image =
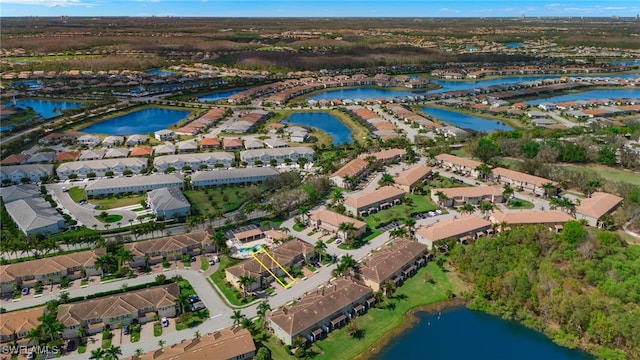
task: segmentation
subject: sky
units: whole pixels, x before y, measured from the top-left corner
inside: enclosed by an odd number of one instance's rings
[[[467,0],[463,1],[421,0],[408,1],[400,0],[329,0],[325,1],[307,0],[66,0],[0,0],[0,17],[27,16],[126,16],[223,17],[407,17],[411,18],[424,17],[519,17],[523,14],[528,17],[610,17],[614,15],[625,17],[635,17],[640,11],[640,0]]]

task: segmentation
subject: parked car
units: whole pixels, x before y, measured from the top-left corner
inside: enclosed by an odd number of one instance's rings
[[[68,192],[68,189],[66,187],[62,187],[62,192]]]
[[[28,295],[30,291],[30,288],[26,287],[21,289],[21,295],[24,296]]]
[[[194,294],[189,294],[191,295],[188,295],[190,303],[193,303],[201,300],[200,299],[198,296]]]
[[[66,350],[67,353],[75,351],[77,349],[77,345],[76,341],[72,340],[71,340],[67,343]]]
[[[196,262],[196,257],[195,256],[191,256],[190,259],[191,262]]]
[[[440,209],[436,209],[438,210],[435,210],[435,213],[438,215],[442,215],[442,211]]]
[[[123,328],[123,335],[129,335],[130,331],[128,324],[127,326],[126,324]]]
[[[165,317],[164,316],[161,320],[161,323],[163,327],[168,327],[169,325],[169,320]]]

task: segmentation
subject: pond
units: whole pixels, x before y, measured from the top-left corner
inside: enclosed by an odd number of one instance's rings
[[[198,97],[198,101],[209,102],[228,98],[230,96],[241,92],[247,90],[245,89],[235,89],[233,90],[232,90],[217,92]]]
[[[595,90],[550,97],[529,101],[525,102],[530,105],[538,105],[542,103],[551,102],[577,101],[581,100],[602,99],[629,98],[640,98],[640,89],[610,89],[608,90]]]
[[[513,128],[499,121],[487,119],[471,116],[456,112],[437,108],[430,108],[426,107],[421,110],[426,114],[463,129],[468,129],[481,132],[488,132],[500,130],[509,131]]]
[[[31,107],[37,114],[41,115],[44,119],[48,119],[52,118],[61,114],[61,110],[71,109],[76,108],[82,106],[82,103],[78,102],[57,101],[34,99],[21,99],[15,101],[15,105],[17,107],[26,109],[27,107]],[[9,103],[5,103],[4,105],[8,106],[12,106],[14,105],[13,101]]]
[[[299,113],[294,113],[282,121],[283,124],[292,124],[317,128],[326,133],[332,137],[332,143],[335,145],[339,145],[343,143],[352,143],[351,134],[352,134],[351,130],[347,127],[336,117],[330,114],[319,112],[303,112]]]
[[[121,135],[144,134],[164,129],[186,118],[190,112],[186,110],[178,110],[158,108],[146,108],[97,123],[88,127],[81,129],[82,132],[112,135]]]
[[[152,75],[156,75],[164,77],[172,76],[175,74],[172,72],[166,71],[156,68],[152,69],[150,69],[145,71],[145,73]]]
[[[438,314],[430,314],[423,312],[417,314],[419,321],[416,326],[407,330],[393,340],[371,359],[380,360],[411,359],[439,359],[458,360],[477,359],[510,360],[514,359],[525,360],[586,360],[595,358],[583,352],[562,347],[554,343],[542,334],[521,325],[516,322],[506,320],[484,313],[473,311],[463,307],[458,307],[443,311]]]
[[[521,43],[511,42],[503,44],[508,48],[517,48],[525,46]]]

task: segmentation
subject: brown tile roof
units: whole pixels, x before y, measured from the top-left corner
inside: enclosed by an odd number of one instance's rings
[[[521,182],[525,182],[530,184],[534,184],[538,187],[545,183],[549,183],[556,184],[556,183],[550,180],[536,176],[527,174],[520,172],[504,168],[499,167],[492,170],[494,176],[506,177],[513,180]]]
[[[29,332],[28,331],[37,327],[41,322],[37,319],[44,314],[45,306],[41,306],[32,308],[0,314],[0,335],[5,336],[11,336],[15,333],[23,331]]]
[[[89,250],[33,260],[5,265],[0,265],[0,278],[3,281],[10,281],[20,277],[45,275],[66,270],[67,269],[80,266],[82,267],[92,265],[104,250]]]
[[[242,140],[239,138],[224,138],[223,141],[223,145],[225,148],[236,147],[242,147]]]
[[[68,151],[66,152],[61,152],[56,155],[54,159],[54,161],[74,161],[78,159],[81,153],[80,151]]]
[[[476,187],[465,187],[445,188],[433,189],[430,191],[434,194],[441,192],[445,194],[447,198],[462,197],[479,197],[492,195],[494,196],[501,195],[503,191],[498,188],[490,186],[478,186]]]
[[[326,319],[337,311],[351,304],[358,299],[368,296],[372,294],[372,289],[355,281],[345,278],[341,278],[336,280],[325,288],[313,291],[304,296],[294,305],[290,307],[285,307],[272,311],[270,315],[270,320],[281,328],[290,335],[295,335],[313,326],[320,321]]]
[[[271,256],[279,263],[284,266],[296,258],[313,252],[315,247],[299,239],[294,239],[289,241],[288,241],[277,247],[268,251]],[[241,276],[258,276],[266,270],[253,258],[251,258],[231,267],[227,268],[226,271],[238,278]],[[256,256],[263,264],[271,269],[274,269],[278,267],[265,253],[259,253]]]
[[[425,253],[427,249],[427,245],[414,241],[403,238],[394,239],[392,245],[388,246],[384,246],[363,259],[359,269],[360,273],[365,277],[379,284],[389,279],[391,275],[400,270],[406,265],[411,262],[419,255]]]
[[[386,199],[404,194],[402,190],[392,186],[386,186],[374,191],[366,193],[356,197],[350,197],[345,199],[344,203],[351,206],[356,209],[368,206],[368,205],[376,203]]]
[[[406,151],[407,150],[403,149],[391,148],[393,149],[388,149],[373,153],[370,155],[373,156],[378,160],[387,160],[391,159],[395,157],[400,157],[406,155]]]
[[[148,157],[152,154],[153,150],[154,149],[150,146],[137,146],[132,149],[131,148],[130,157]]]
[[[226,109],[224,108],[213,108],[206,112],[203,116],[200,117],[203,119],[216,121],[222,118],[226,111]]]
[[[448,162],[459,166],[463,166],[469,168],[474,169],[483,163],[477,161],[448,154],[440,154],[436,156],[435,155],[435,159],[439,161]]]
[[[18,165],[25,161],[29,156],[30,155],[22,154],[12,154],[7,157],[1,161],[0,162],[1,165]]]
[[[422,179],[426,176],[432,171],[432,167],[421,165],[417,165],[410,168],[398,174],[394,180],[396,184],[402,185],[411,186],[421,179]]]
[[[363,227],[366,227],[366,223],[362,221],[325,209],[321,209],[314,212],[310,215],[311,220],[320,221],[331,225],[337,227],[342,223],[352,223],[357,230]]]
[[[118,316],[127,315],[136,312],[140,309],[148,307],[156,308],[174,304],[180,292],[179,286],[176,282],[171,284],[115,295],[104,297],[73,303],[59,305],[57,320],[66,326],[79,324],[86,320],[98,318],[98,319],[111,318]]]
[[[210,235],[205,231],[197,231],[188,233],[166,237],[145,241],[131,243],[127,243],[124,245],[127,250],[131,251],[133,256],[144,256],[145,254],[160,253],[170,253],[173,251],[181,250],[189,246],[197,245],[202,245],[210,242]]]
[[[350,161],[335,172],[330,176],[338,176],[343,178],[347,176],[353,176],[358,173],[365,169],[369,165],[363,158],[357,158]]]
[[[602,216],[610,211],[623,201],[624,198],[603,192],[594,192],[590,198],[582,199],[580,205],[576,206],[576,213],[598,219]]]
[[[238,327],[232,327],[204,335],[199,338],[190,339],[163,349],[149,352],[138,357],[139,360],[178,360],[209,359],[224,359],[249,358],[251,357],[242,355],[254,353],[256,348],[251,335],[248,330]]]
[[[493,212],[490,216],[490,220],[494,223],[500,223],[504,222],[509,225],[526,224],[555,223],[563,223],[574,219],[568,214],[558,210],[550,210],[546,211],[521,211],[509,213]]]
[[[234,234],[234,236],[236,239],[240,239],[248,237],[256,236],[264,233],[263,232],[260,228],[255,228],[253,229],[252,229],[240,232]]]
[[[427,227],[421,227],[416,230],[416,233],[432,241],[435,241],[454,237],[488,227],[492,224],[488,221],[473,215],[467,215],[460,218],[442,221]]]
[[[201,146],[206,147],[220,147],[221,142],[220,141],[218,138],[203,138],[201,141]]]

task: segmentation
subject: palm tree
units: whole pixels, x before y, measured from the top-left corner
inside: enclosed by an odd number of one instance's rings
[[[490,202],[487,201],[483,201],[479,204],[479,208],[480,210],[485,216],[494,209],[494,204]]]
[[[213,243],[216,247],[216,254],[218,255],[220,250],[226,246],[226,241],[227,239],[223,231],[217,231],[213,236],[212,240]]]
[[[268,310],[271,310],[271,308],[269,303],[266,299],[258,304],[257,311],[257,313],[260,319],[264,320],[265,315]]]
[[[341,258],[340,265],[342,265],[345,271],[350,270],[355,270],[357,265],[357,263],[350,254],[346,254]]]
[[[188,294],[181,292],[176,299],[176,303],[178,303],[180,307],[181,311],[181,313],[185,313],[185,304],[188,304],[190,300]]]
[[[474,169],[478,172],[480,178],[484,181],[486,181],[486,180],[491,173],[492,171],[491,167],[485,163],[483,163],[479,165]]]
[[[405,237],[407,234],[407,229],[404,227],[396,227],[390,231],[390,238],[393,239],[401,237]]]
[[[120,347],[111,345],[110,347],[105,350],[103,359],[108,360],[118,360],[119,356],[123,355],[122,354],[122,351]]]
[[[118,262],[118,270],[121,269],[125,262],[129,262],[133,260],[133,256],[131,252],[125,248],[123,247],[119,247],[121,248],[118,248],[115,254],[116,257]]]
[[[342,189],[338,188],[334,188],[331,194],[331,199],[333,203],[333,206],[336,206],[344,201],[344,197],[343,194]]]
[[[134,355],[138,357],[139,357],[143,354],[143,350],[140,348],[139,348],[135,350]]]
[[[458,210],[460,213],[465,214],[471,214],[475,212],[475,207],[471,204],[467,203],[458,209]]]
[[[326,252],[327,246],[322,240],[318,240],[315,244],[314,248],[314,252],[316,253],[320,260],[321,263],[322,261],[322,255]]]
[[[104,359],[105,357],[105,350],[101,348],[97,348],[97,349],[92,350],[89,359],[97,359],[95,360]]]
[[[341,223],[338,228],[338,230],[342,232],[344,237],[345,242],[351,238],[351,233],[356,230],[355,226],[354,224],[350,222],[345,222],[347,223]]]
[[[199,331],[195,331],[194,334],[194,338],[199,339],[201,337],[201,333]]]
[[[436,194],[435,194],[438,199],[438,205],[442,207],[444,204],[444,203],[448,198],[448,196],[441,191],[437,191]]]
[[[166,340],[164,340],[160,339],[159,341],[158,339],[158,344],[162,350],[163,350],[165,343],[166,345]]]
[[[383,173],[380,180],[379,179],[378,185],[382,187],[385,186],[390,185],[394,183],[394,179],[392,175],[387,173]]]
[[[509,185],[511,184],[504,184],[503,188],[503,192],[502,194],[504,199],[508,202],[508,200],[514,193],[514,189]]]
[[[413,236],[415,229],[414,227],[416,223],[416,221],[414,218],[410,217],[411,218],[408,218],[404,221],[407,228],[408,228],[409,232],[408,234],[410,238]]]
[[[600,180],[596,179],[592,179],[588,181],[587,182],[584,187],[584,192],[587,198],[590,198],[593,191],[598,189],[598,188],[602,187],[602,183]]]
[[[553,193],[555,194],[556,187],[553,183],[549,182],[546,182],[541,185],[541,187],[544,192],[544,197],[547,198]]]
[[[298,214],[301,216],[302,222],[302,223],[306,225],[309,217],[309,211],[308,207],[304,206],[300,206],[298,210]]]
[[[104,275],[111,272],[109,271],[113,268],[112,267],[117,260],[112,253],[105,253],[105,254],[97,258],[95,262],[95,266],[100,267],[102,270]]]
[[[240,310],[234,310],[233,314],[232,314],[231,318],[233,321],[233,325],[236,326],[240,325],[242,321],[242,320],[245,316],[246,315],[242,314]]]
[[[256,281],[256,278],[252,276],[246,276],[244,275],[240,277],[239,282],[243,290],[243,298],[246,298],[247,294],[247,288]]]

